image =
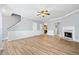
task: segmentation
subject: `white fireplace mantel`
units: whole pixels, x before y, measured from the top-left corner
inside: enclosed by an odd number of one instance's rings
[[[65,39],[64,32],[71,32],[72,34],[72,39],[75,40],[75,27],[73,26],[66,26],[68,27],[63,27],[63,32],[62,30],[63,36]]]

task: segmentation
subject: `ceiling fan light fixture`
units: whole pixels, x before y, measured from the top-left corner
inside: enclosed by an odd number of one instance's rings
[[[37,13],[39,13],[38,16],[40,15],[40,16],[44,17],[50,15],[48,11],[49,10],[43,10],[39,12]]]

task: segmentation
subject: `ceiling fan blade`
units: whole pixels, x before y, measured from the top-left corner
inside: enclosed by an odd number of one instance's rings
[[[51,15],[49,13],[46,15]]]
[[[48,10],[45,10],[45,12],[48,12]]]
[[[38,17],[40,14],[37,14]]]
[[[41,13],[44,13],[44,11],[41,11]]]

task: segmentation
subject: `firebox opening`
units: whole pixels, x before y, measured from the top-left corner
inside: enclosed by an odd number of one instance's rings
[[[65,37],[72,38],[72,33],[68,32],[64,32]]]

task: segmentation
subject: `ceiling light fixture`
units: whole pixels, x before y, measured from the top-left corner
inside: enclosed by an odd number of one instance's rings
[[[49,10],[43,10],[39,12],[38,12],[37,16],[39,16],[39,15],[43,17],[50,15],[51,14],[47,11]]]

